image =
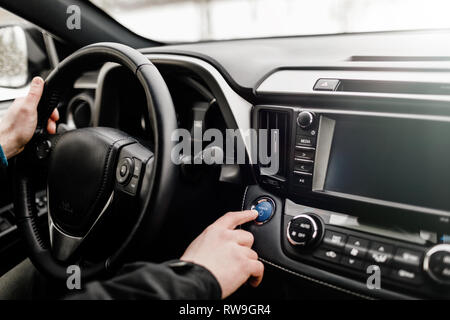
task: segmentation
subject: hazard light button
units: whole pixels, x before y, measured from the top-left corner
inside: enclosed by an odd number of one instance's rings
[[[326,91],[336,91],[340,83],[340,80],[336,79],[319,79],[314,86],[313,90]]]

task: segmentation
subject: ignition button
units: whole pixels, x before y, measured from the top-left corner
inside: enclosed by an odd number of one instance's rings
[[[256,223],[260,225],[265,223],[270,220],[273,215],[275,211],[275,204],[273,200],[271,198],[267,197],[260,197],[262,198],[258,198],[252,205],[250,209],[255,210],[258,212],[258,216],[255,221]]]

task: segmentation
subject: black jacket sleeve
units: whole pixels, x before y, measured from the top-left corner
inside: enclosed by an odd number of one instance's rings
[[[216,300],[221,298],[221,289],[219,284],[211,272],[199,265],[178,260],[174,260],[161,264],[157,264],[141,262],[126,265],[121,270],[114,278],[104,281],[97,281],[86,284],[83,291],[67,296],[66,299],[122,299],[132,299],[179,300],[183,299],[190,300],[194,299],[207,300]]]

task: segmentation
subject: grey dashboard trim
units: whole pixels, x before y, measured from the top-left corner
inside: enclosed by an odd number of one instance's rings
[[[329,156],[331,149],[334,132],[335,120],[329,118],[325,116],[321,116],[319,123],[319,129],[320,135],[318,136],[317,147],[314,170],[314,176],[312,188],[313,191],[322,190],[325,183],[326,175],[328,166]]]
[[[312,94],[320,96],[340,96],[363,97],[379,97],[432,100],[435,101],[450,101],[450,96],[446,95],[437,95],[382,93],[356,92],[330,91],[314,91],[313,86],[319,78],[333,79],[381,81],[397,81],[437,83],[445,83],[450,85],[450,72],[387,71],[371,71],[363,70],[359,71],[347,70],[280,70],[270,74],[258,85],[255,91],[258,94],[280,94],[284,95],[303,94]]]

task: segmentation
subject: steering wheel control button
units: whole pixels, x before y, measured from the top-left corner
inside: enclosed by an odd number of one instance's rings
[[[133,168],[133,163],[131,159],[129,158],[125,158],[120,161],[116,171],[116,179],[119,183],[123,184],[127,184],[131,177]]]
[[[267,197],[263,197],[256,200],[256,202],[251,206],[250,210],[255,210],[258,212],[258,216],[255,221],[256,224],[263,224],[270,220],[273,215],[275,211],[275,204],[273,200],[271,198]]]
[[[319,242],[322,237],[323,229],[322,223],[318,217],[313,216],[309,214],[303,214],[297,216],[290,220],[287,227],[287,233],[286,235],[288,240],[291,245],[299,247],[312,247]]]
[[[337,232],[329,230],[327,230],[324,237],[323,241],[325,246],[333,248],[338,250],[342,250],[344,247],[346,242],[347,236],[344,234]]]
[[[340,80],[336,79],[319,79],[315,84],[313,90],[320,91],[336,91],[340,83]]]
[[[139,177],[141,172],[142,166],[142,161],[138,159],[134,158],[134,167],[133,176],[135,177]]]
[[[138,177],[133,177],[127,185],[126,184],[125,190],[134,195],[136,192],[138,187],[139,179]]]
[[[370,261],[376,264],[386,264],[390,263],[393,258],[394,251],[394,247],[390,245],[385,244],[376,242],[373,242],[370,248],[368,257]]]
[[[36,155],[39,160],[41,160],[47,158],[50,153],[52,144],[51,143],[49,140],[45,139],[46,140],[41,140],[37,143],[36,148]]]
[[[124,163],[120,168],[120,175],[121,177],[125,177],[128,172],[128,168]]]
[[[423,265],[423,268],[434,281],[440,284],[450,285],[450,244],[441,244],[433,247],[425,254]]]

